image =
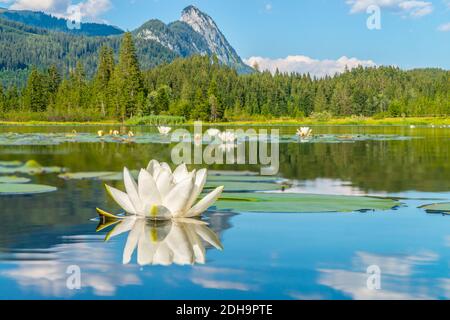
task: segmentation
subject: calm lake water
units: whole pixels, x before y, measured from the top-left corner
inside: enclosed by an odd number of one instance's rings
[[[348,135],[365,134],[402,136],[406,139],[368,140],[351,143],[285,143],[280,145],[280,177],[293,180],[293,192],[351,195],[370,195],[401,198],[402,207],[386,211],[339,213],[251,213],[232,211],[207,213],[204,219],[221,240],[223,251],[205,243],[205,264],[160,266],[152,265],[140,266],[134,253],[129,264],[123,265],[123,256],[128,234],[124,233],[105,242],[105,237],[110,228],[97,232],[96,208],[117,209],[106,193],[100,181],[66,181],[53,174],[31,176],[33,182],[58,187],[56,192],[30,196],[0,196],[0,299],[292,299],[450,299],[450,217],[442,214],[430,214],[417,207],[425,204],[450,201],[450,128],[369,127],[319,127],[313,127],[314,133]],[[61,166],[73,172],[90,171],[119,171],[125,166],[135,170],[147,166],[148,160],[170,161],[170,144],[63,143],[49,146],[0,146],[0,161],[26,161],[32,159],[45,166]],[[13,132],[71,132],[74,128],[79,132],[97,132],[98,127],[0,127],[0,133]],[[377,264],[381,271],[381,290],[367,289],[367,267]],[[68,266],[78,266],[81,271],[81,290],[70,290],[67,286]],[[198,232],[191,226],[163,226],[157,229],[159,236],[178,232]],[[260,170],[254,166],[213,166],[215,170]],[[156,130],[148,126],[132,129],[137,135]],[[297,127],[281,127],[282,134],[294,135]],[[142,257],[146,254],[145,243],[139,243],[136,253]],[[143,232],[153,232],[154,228],[143,226]],[[121,183],[112,183],[120,188]]]

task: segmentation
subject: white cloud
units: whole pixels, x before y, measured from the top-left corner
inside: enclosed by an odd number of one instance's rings
[[[348,69],[352,69],[359,66],[371,67],[376,65],[372,60],[359,60],[355,58],[349,58],[345,56],[342,57],[337,60],[318,60],[305,56],[297,55],[295,56],[289,56],[285,58],[278,59],[274,59],[259,57],[251,57],[245,60],[245,63],[251,66],[255,66],[257,64],[260,71],[270,71],[271,73],[275,73],[277,69],[281,72],[286,73],[309,73],[313,76],[319,77],[323,77],[327,75],[332,75],[344,72],[346,68]]]
[[[398,11],[404,16],[417,17],[421,17],[432,13],[434,9],[432,3],[428,1],[420,1],[390,0],[347,0],[346,3],[351,6],[350,11],[352,13],[357,13],[366,12],[367,8],[372,5],[375,5],[382,8]]]
[[[265,10],[269,12],[272,11],[273,7],[271,3],[267,3],[265,6]]]
[[[110,0],[87,0],[75,3],[70,0],[0,0],[1,1],[10,4],[9,8],[15,10],[26,10],[41,11],[60,17],[69,17],[68,8],[72,5],[80,11],[81,19],[92,21],[98,20],[99,17],[110,9],[112,5]]]
[[[450,32],[450,21],[449,23],[443,24],[438,27],[438,31],[445,32]]]

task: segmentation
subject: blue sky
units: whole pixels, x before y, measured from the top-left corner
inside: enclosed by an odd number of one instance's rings
[[[132,30],[151,18],[158,18],[165,22],[169,22],[179,19],[181,10],[189,4],[194,4],[214,19],[229,41],[243,58],[264,57],[268,63],[273,63],[277,58],[279,63],[291,63],[283,59],[288,56],[306,56],[315,62],[327,59],[334,61],[344,56],[378,64],[397,65],[403,68],[426,67],[439,67],[450,69],[450,0],[421,1],[395,0],[84,0],[83,4],[89,7],[91,18],[101,19],[125,29]],[[381,17],[381,30],[369,30],[365,24],[369,16],[365,9],[372,4],[379,5]],[[57,11],[71,0],[47,0],[52,6],[44,11]],[[33,5],[36,0],[0,0],[0,2],[9,2],[5,6]]]

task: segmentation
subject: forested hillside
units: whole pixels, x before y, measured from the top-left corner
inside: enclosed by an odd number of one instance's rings
[[[92,79],[88,75],[81,59],[68,76],[64,76],[56,65],[45,69],[33,69],[23,90],[13,86],[0,90],[0,103],[1,117],[6,120],[36,119],[47,120],[96,120],[109,119],[124,120],[134,117],[150,115],[170,115],[183,116],[188,119],[217,121],[221,120],[281,117],[302,117],[309,116],[320,117],[357,115],[370,116],[426,116],[450,115],[450,72],[438,69],[404,71],[394,67],[358,68],[333,77],[314,79],[308,75],[290,74],[271,74],[267,72],[239,75],[236,70],[221,64],[214,58],[198,56],[182,59],[147,70],[140,67],[135,45],[131,33],[126,33],[123,39],[118,59],[114,57],[113,49],[105,42],[99,53],[99,66]]]
[[[80,28],[68,28],[66,19],[55,17],[46,13],[24,10],[16,11],[18,10],[6,10],[0,8],[0,18],[25,24],[31,26],[67,33],[91,36],[103,36],[118,35],[124,33],[124,31],[117,27],[98,23],[80,23]]]

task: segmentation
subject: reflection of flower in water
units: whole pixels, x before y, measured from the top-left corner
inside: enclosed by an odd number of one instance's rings
[[[124,182],[126,193],[112,187],[106,186],[108,191],[111,196],[126,212],[130,214],[153,219],[167,219],[183,217],[189,218],[199,216],[209,208],[219,197],[223,191],[223,187],[219,187],[207,195],[201,200],[197,202],[198,198],[202,192],[207,178],[207,170],[203,169],[196,171],[189,172],[185,164],[178,166],[173,172],[167,163],[161,163],[154,160],[149,163],[148,168],[140,171],[137,184],[127,168],[124,168]],[[100,210],[98,211],[102,214],[108,214]]]
[[[0,275],[15,280],[21,287],[35,289],[42,295],[60,297],[69,297],[77,294],[79,290],[68,290],[66,283],[68,277],[67,268],[75,263],[81,268],[81,290],[91,288],[95,296],[114,296],[118,286],[140,285],[141,281],[135,273],[136,269],[129,266],[124,266],[113,263],[114,258],[112,251],[106,250],[100,237],[90,237],[82,236],[65,238],[66,243],[53,247],[49,251],[41,252],[43,250],[14,253],[13,259],[18,261],[14,269],[1,271]]]
[[[192,219],[187,219],[167,221],[154,221],[133,217],[128,217],[118,221],[114,228],[107,234],[107,239],[115,237],[126,232],[129,232],[123,254],[123,264],[129,264],[133,254],[137,247],[137,263],[140,265],[162,265],[166,266],[174,264],[183,265],[204,264],[206,261],[206,251],[203,241],[222,251],[222,245],[217,235],[201,221]]]

